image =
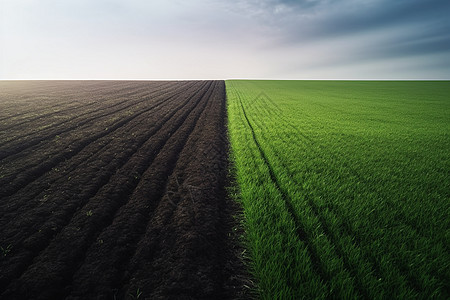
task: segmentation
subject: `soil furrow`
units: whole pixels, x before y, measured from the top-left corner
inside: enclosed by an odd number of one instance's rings
[[[17,126],[22,124],[22,122],[26,122],[48,117],[55,112],[47,113],[42,113],[48,110],[54,109],[62,106],[63,108],[57,112],[61,113],[79,109],[83,109],[83,111],[93,105],[98,104],[98,101],[109,100],[111,95],[124,95],[123,93],[132,90],[131,94],[126,95],[128,97],[132,95],[137,94],[139,90],[148,89],[148,87],[142,86],[136,86],[136,82],[125,82],[119,87],[111,87],[111,83],[106,86],[94,83],[91,87],[85,87],[85,89],[80,91],[79,88],[75,91],[68,89],[61,90],[61,88],[57,88],[53,93],[47,88],[40,91],[33,90],[33,93],[27,96],[30,102],[36,102],[40,95],[50,99],[51,99],[51,105],[47,106],[39,100],[40,107],[31,110],[0,118],[0,122],[9,119],[18,119],[16,118],[23,115],[25,116],[30,113],[34,115],[29,119],[24,118],[20,120],[16,120],[9,126]],[[169,82],[161,82],[161,84],[152,81],[152,88],[164,88],[165,83],[168,85],[172,84]],[[73,93],[75,93],[79,96],[75,99],[71,99],[70,103],[61,100],[66,97],[72,98]],[[23,99],[16,99],[10,108],[14,109],[18,106],[16,100],[20,103],[26,101]],[[81,101],[77,99],[85,99],[87,98],[94,98],[89,102]],[[55,104],[55,98],[61,102]],[[77,105],[73,107],[66,107],[69,105]],[[7,109],[7,108],[2,105],[2,109]],[[5,97],[4,95],[0,95],[0,97]],[[7,128],[0,128],[6,130]]]
[[[87,116],[103,110],[112,106],[119,107],[122,105],[127,106],[123,108],[130,107],[130,104],[134,105],[140,102],[134,102],[138,99],[143,99],[151,93],[153,97],[159,97],[170,91],[170,89],[166,89],[160,85],[149,84],[136,87],[135,85],[129,86],[120,91],[115,92],[109,95],[109,93],[90,96],[90,93],[83,98],[80,96],[79,100],[70,100],[79,105],[75,107],[70,107],[66,110],[58,111],[53,111],[46,114],[39,114],[34,118],[33,127],[27,126],[28,119],[20,123],[15,121],[11,123],[12,128],[5,128],[2,130],[8,130],[8,134],[14,137],[6,140],[0,144],[0,147],[21,139],[27,139],[33,134],[38,135],[42,135],[45,130],[53,130],[59,126],[72,122],[76,119],[86,119]],[[81,107],[83,107],[82,113],[79,112]],[[17,126],[20,124],[24,126]]]
[[[120,297],[134,292],[138,289],[148,298],[171,298],[181,294],[188,298],[227,298],[233,296],[228,285],[233,285],[228,266],[236,263],[236,257],[220,246],[228,245],[224,221],[221,210],[227,207],[225,188],[227,162],[224,155],[226,151],[226,137],[224,131],[225,99],[222,81],[212,97],[206,110],[181,154],[175,169],[170,177],[165,194],[148,224],[145,236],[141,239],[136,252],[130,263],[129,271],[123,282],[129,282],[117,293]]]
[[[34,134],[34,137],[29,137],[33,135],[22,137],[26,140],[19,140],[8,141],[7,146],[3,145],[1,146],[6,149],[0,149],[0,161],[13,154],[17,154],[24,150],[41,142],[54,137],[73,130],[75,129],[80,130],[80,128],[91,123],[97,123],[100,118],[104,118],[125,110],[131,107],[135,107],[141,103],[146,103],[152,97],[152,93],[146,96],[140,97],[138,101],[130,103],[128,99],[119,103],[129,103],[122,107],[116,108],[117,104],[114,104],[114,111],[95,110],[93,115],[91,115],[87,118],[83,118],[83,116],[79,116],[67,122],[65,121],[60,124],[63,125],[68,125],[65,123],[69,123],[72,125],[60,128],[53,126],[46,132],[40,131]],[[75,120],[80,119],[79,122]]]
[[[115,148],[110,150],[106,149],[100,154],[107,155],[111,160],[102,157],[92,158],[75,156],[71,168],[80,167],[74,170],[79,173],[74,172],[68,173],[60,180],[61,184],[55,185],[53,189],[48,189],[44,192],[49,198],[40,198],[39,201],[33,201],[33,194],[27,197],[27,194],[18,193],[7,199],[6,203],[13,202],[9,206],[1,208],[6,214],[9,210],[11,215],[10,220],[15,223],[6,224],[0,223],[1,227],[12,228],[16,233],[19,229],[26,232],[25,227],[36,226],[33,215],[40,216],[39,211],[51,210],[43,204],[47,204],[58,207],[58,203],[71,196],[64,193],[67,190],[73,190],[77,188],[92,186],[95,181],[102,181],[106,174],[111,174],[131,157],[131,153],[135,153],[140,146],[161,128],[178,109],[182,109],[189,101],[183,102],[179,107],[177,101],[173,101],[176,106],[169,108],[167,114],[157,118],[158,122],[150,129],[138,140],[131,137],[129,143],[124,140],[125,144],[115,146],[120,147],[126,146],[126,149],[118,155],[113,152]],[[0,231],[3,242],[8,242],[8,235],[6,230]],[[41,180],[35,182],[37,186],[40,182],[44,187],[52,183]],[[18,215],[24,215],[26,223],[19,220],[15,221]],[[78,195],[82,194],[84,190],[80,189],[74,193]],[[96,176],[98,170],[102,171],[101,176],[97,177]],[[56,178],[63,177],[58,174],[53,174]],[[72,180],[67,180],[65,176],[70,176]],[[37,189],[37,187],[31,187],[31,191]],[[4,220],[8,219],[5,214]],[[118,133],[119,138],[121,133]],[[145,118],[149,117],[144,115]],[[36,210],[33,209],[37,206]],[[64,166],[58,166],[64,168]]]
[[[63,137],[56,136],[53,140],[50,140],[45,143],[41,143],[22,152],[8,158],[7,161],[3,161],[4,170],[2,170],[2,178],[0,178],[0,184],[3,184],[13,182],[17,176],[36,166],[43,164],[48,160],[55,156],[68,151],[71,152],[71,145],[81,141],[82,142],[85,137],[98,132],[104,128],[97,128],[103,126],[98,123],[84,129],[84,132],[79,129],[70,131]],[[174,89],[169,92],[173,94],[171,95],[167,94],[155,96],[156,100],[163,102],[184,92],[184,89]],[[152,105],[159,104],[157,102]],[[124,115],[128,117],[128,113]],[[111,124],[107,124],[104,126],[108,126]]]
[[[53,109],[62,107],[61,112],[78,108],[88,108],[92,105],[96,105],[96,101],[86,101],[92,94],[97,99],[100,93],[103,99],[109,95],[113,95],[122,90],[126,90],[130,88],[130,83],[120,89],[116,89],[112,87],[105,91],[105,87],[98,84],[91,87],[85,87],[85,89],[78,89],[75,91],[65,85],[63,89],[50,90],[53,88],[48,86],[46,89],[38,90],[34,90],[31,92],[21,91],[21,95],[15,94],[10,108],[4,104],[0,105],[4,111],[12,110],[17,111],[17,104],[26,105],[27,108],[32,107],[32,102],[39,103],[39,107],[34,107],[31,109],[21,109],[19,113],[18,113],[0,118],[0,122],[8,119],[7,125],[16,126],[28,118],[43,117],[43,118],[48,116],[46,112]],[[12,95],[0,95],[1,98],[8,99]],[[77,93],[77,98],[73,100],[73,94]],[[67,102],[66,97],[71,100]]]
[[[1,201],[0,206],[0,246],[9,248],[7,255],[0,257],[0,298],[6,299],[101,299],[128,298],[130,293],[136,294],[135,287],[141,287],[141,298],[177,298],[184,297],[220,299],[242,296],[245,275],[243,265],[236,252],[236,243],[229,237],[234,225],[230,214],[235,211],[226,195],[228,167],[227,154],[225,89],[223,81],[173,82],[80,82],[59,83],[45,82],[17,82],[2,91],[0,97],[17,100],[17,106],[7,100],[0,105],[11,119],[1,123],[11,129],[2,132],[7,140],[31,131],[33,126],[47,129],[6,145],[42,139],[42,141],[11,154],[0,162]],[[125,101],[119,94],[128,89],[132,95]],[[77,117],[63,123],[59,116],[72,118],[74,113]],[[77,122],[85,125],[74,128]],[[62,132],[61,136],[50,136]],[[148,87],[148,93],[141,92]]]
[[[39,124],[38,120],[42,122],[39,122],[48,124],[48,118],[55,116],[64,116],[68,113],[73,111],[77,112],[82,106],[83,110],[83,113],[79,113],[58,123],[52,123],[51,126],[58,126],[66,122],[69,122],[76,118],[87,116],[97,110],[102,106],[108,104],[108,102],[114,102],[118,98],[126,98],[126,100],[113,104],[117,106],[129,101],[128,99],[132,97],[141,97],[150,90],[148,87],[140,87],[140,89],[132,89],[132,87],[127,87],[114,92],[114,98],[105,93],[101,97],[89,99],[91,101],[85,104],[85,101],[75,100],[73,101],[69,107],[58,110],[55,110],[55,108],[65,104],[57,104],[47,108],[50,112],[46,113],[34,112],[34,115],[19,122],[16,121],[9,125],[4,127],[0,126],[0,130],[23,130],[21,126],[29,122],[36,121],[32,124]],[[13,141],[26,136],[27,135],[14,137],[14,139],[8,140],[8,142]],[[156,86],[152,89],[158,89],[160,86]],[[0,148],[2,145],[6,143],[1,143]],[[15,129],[20,126],[21,128]],[[76,105],[71,105],[73,103]]]
[[[7,226],[11,228],[19,228],[19,233],[16,232],[10,241],[4,241],[6,243],[15,241],[19,246],[22,239],[27,236],[19,236],[20,232],[29,232],[36,223],[33,219],[33,214],[41,219],[45,216],[46,223],[39,227],[39,232],[35,233],[23,241],[23,252],[16,255],[27,255],[29,259],[19,261],[19,266],[22,270],[26,265],[25,261],[31,262],[32,257],[47,245],[47,241],[58,233],[68,222],[71,218],[70,216],[77,210],[81,209],[84,203],[98,192],[98,190],[111,180],[107,173],[102,172],[104,176],[98,178],[98,186],[93,182],[87,184],[85,189],[77,192],[75,195],[65,193],[65,189],[60,190],[60,193],[57,193],[53,196],[57,199],[50,200],[53,208],[45,207],[41,209],[38,206],[38,211],[31,211],[28,219],[25,214],[24,220],[20,219],[18,226]],[[160,129],[168,120],[174,116],[176,112],[186,104],[188,104],[190,99],[187,99],[181,107],[179,106],[168,109],[166,116],[162,117],[162,123],[153,129],[151,134],[156,133],[165,135]],[[129,162],[133,156],[129,158],[125,157],[120,161],[116,163],[123,165]],[[119,170],[120,167],[112,165],[112,172]],[[20,271],[16,270],[11,270],[15,275]],[[137,176],[137,173],[130,172],[130,175]],[[168,125],[173,127],[173,121]],[[9,264],[9,267],[14,267],[14,264]],[[150,143],[147,139],[146,144]],[[173,101],[177,105],[176,100]],[[6,276],[11,278],[11,275]],[[141,148],[139,151],[143,152]],[[140,155],[140,158],[144,156]]]
[[[129,195],[134,189],[140,180],[133,175],[136,175],[139,177],[153,156],[135,155],[134,159],[130,161],[104,186],[100,190],[88,203],[77,212],[70,222],[55,238],[46,250],[43,251],[32,266],[31,265],[21,278],[11,284],[9,291],[14,291],[12,294],[19,293],[28,282],[27,278],[34,278],[43,276],[60,282],[59,286],[70,278],[72,270],[76,267],[79,261],[87,247],[90,243],[95,241],[96,236],[101,229],[109,223],[115,213],[126,201]],[[175,111],[179,116],[177,122],[171,122],[172,128],[160,132],[164,139],[168,138],[173,131],[184,122],[190,110]],[[45,283],[41,282],[34,286],[29,286],[26,290],[30,289],[36,292],[44,288],[51,295],[54,282],[50,284],[47,280]],[[45,269],[49,261],[55,262],[53,268],[53,273]],[[60,244],[71,245],[62,252],[60,248]],[[148,150],[143,153],[158,153],[159,149]],[[103,206],[105,199],[108,199],[108,206]],[[148,146],[153,146],[153,142],[148,142]],[[59,288],[56,297],[62,292]],[[194,104],[193,108],[197,106],[198,100]],[[87,213],[92,211],[92,217]],[[130,181],[129,175],[134,176]],[[45,273],[38,276],[41,271]],[[13,287],[20,286],[18,290]],[[48,295],[42,298],[48,298]]]
[[[89,167],[94,167],[95,161],[97,160],[104,165],[106,165],[110,162],[100,157],[96,158],[95,153],[106,147],[106,145],[102,145],[100,140],[99,149],[97,150],[91,148],[92,144],[83,149],[81,153],[74,156],[76,158],[70,166],[58,165],[61,170],[69,170],[68,172],[58,172],[61,174],[54,174],[55,181],[58,179],[64,183],[64,178],[60,178],[63,176],[67,178],[73,176],[70,170],[77,170],[77,167],[83,167],[83,165],[80,166],[78,161],[82,161]],[[21,190],[12,196],[20,198],[16,200],[12,199],[5,199],[0,204],[0,208],[5,212],[12,211],[16,212],[30,200],[32,200],[24,196],[30,193],[34,194],[44,192],[52,182],[40,180],[34,183],[33,179],[29,179],[30,185],[29,192]],[[144,120],[149,117],[144,114],[138,118],[134,120],[134,127],[138,130],[142,123],[149,122],[154,128],[150,132],[154,132],[156,128],[165,122],[168,118],[162,118],[155,122],[151,120],[157,118],[156,115],[148,120]],[[148,112],[153,115],[157,113],[165,107],[172,97],[177,95],[172,96],[167,98],[162,98],[160,103],[156,102],[155,105],[161,104]],[[115,135],[109,138],[109,142],[124,143],[124,142],[120,135],[126,135],[126,133],[121,133],[121,129],[127,129],[123,127],[116,132],[111,133]],[[127,138],[131,140],[131,144],[120,146],[120,148],[130,146],[136,142],[137,137],[136,133],[130,132]],[[113,153],[114,159],[118,159],[130,150],[125,148],[120,154]],[[90,180],[89,176],[95,176],[96,172],[88,173],[86,180]],[[26,169],[22,169],[18,168],[17,172],[26,172]],[[64,164],[73,161],[69,159],[64,162]],[[106,153],[99,153],[100,155],[105,154],[109,154],[107,150]],[[195,84],[190,88],[196,89]],[[113,148],[109,152],[118,150]],[[92,164],[86,164],[91,161],[92,161]],[[40,186],[44,188],[44,190],[38,187]],[[29,197],[34,197],[33,195],[29,195]],[[131,127],[128,131],[132,131]],[[145,134],[142,134],[145,139]],[[179,106],[181,109],[183,106]],[[105,139],[108,135],[104,137]]]
[[[89,137],[83,139],[79,142],[67,146],[68,149],[64,152],[53,156],[43,164],[31,168],[17,176],[14,180],[10,181],[10,178],[3,178],[0,182],[4,187],[0,194],[0,199],[13,194],[28,184],[34,179],[39,177],[53,168],[54,166],[63,161],[71,158],[77,154],[92,142],[109,134],[126,124],[132,120],[164,103],[164,100],[155,104],[128,117],[120,119],[120,120],[104,130],[100,132],[95,133]]]
[[[137,242],[145,230],[147,222],[163,193],[169,176],[174,168],[180,152],[184,147],[206,105],[209,97],[214,88],[210,86],[200,97],[202,102],[189,116],[183,125],[174,132],[152,163],[143,174],[141,180],[127,203],[117,213],[112,224],[101,233],[97,239],[104,241],[100,244],[94,244],[90,247],[83,265],[74,278],[74,286],[75,290],[91,291],[92,295],[113,296],[113,289],[120,285],[120,280],[130,258],[134,251]],[[92,268],[97,276],[102,276],[101,280],[92,281]],[[121,238],[117,242],[117,236]],[[117,245],[127,245],[123,247]]]

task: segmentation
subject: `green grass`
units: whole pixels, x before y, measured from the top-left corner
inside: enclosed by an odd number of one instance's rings
[[[228,122],[234,167],[240,193],[237,197],[243,206],[247,245],[252,263],[252,269],[261,297],[266,299],[367,298],[381,299],[450,298],[450,82],[377,82],[337,81],[245,81],[227,80]]]

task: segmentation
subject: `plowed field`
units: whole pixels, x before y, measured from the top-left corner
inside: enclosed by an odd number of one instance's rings
[[[235,297],[237,284],[233,269],[238,264],[229,241],[231,202],[226,198],[227,172],[227,159],[225,86],[223,81],[138,82],[124,81],[41,81],[8,82],[0,82],[0,198],[0,299],[64,299],[164,298],[177,297],[214,298]]]

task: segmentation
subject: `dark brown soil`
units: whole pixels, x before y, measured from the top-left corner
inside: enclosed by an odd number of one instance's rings
[[[235,206],[227,197],[227,157],[225,85],[223,81],[138,82],[126,81],[0,81],[0,209],[0,299],[7,299],[208,299],[235,298],[244,297],[242,264],[236,254],[232,231]]]

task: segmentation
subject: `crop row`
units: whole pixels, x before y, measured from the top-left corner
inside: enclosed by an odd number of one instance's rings
[[[424,90],[418,94],[408,91],[411,85],[400,83],[267,82],[228,81],[229,124],[233,156],[245,214],[249,247],[254,264],[253,269],[263,295],[268,297],[345,298],[384,298],[393,297],[408,298],[429,296],[441,297],[449,294],[448,217],[448,173],[440,172],[446,168],[442,143],[448,145],[442,125],[447,126],[437,105],[421,112]],[[445,109],[447,104],[442,93],[429,100],[434,104],[438,103]],[[441,90],[447,88],[445,84],[425,85],[421,86],[429,92],[434,88]],[[411,127],[412,118],[417,122],[417,127]],[[428,115],[435,115],[435,120],[429,121]]]

